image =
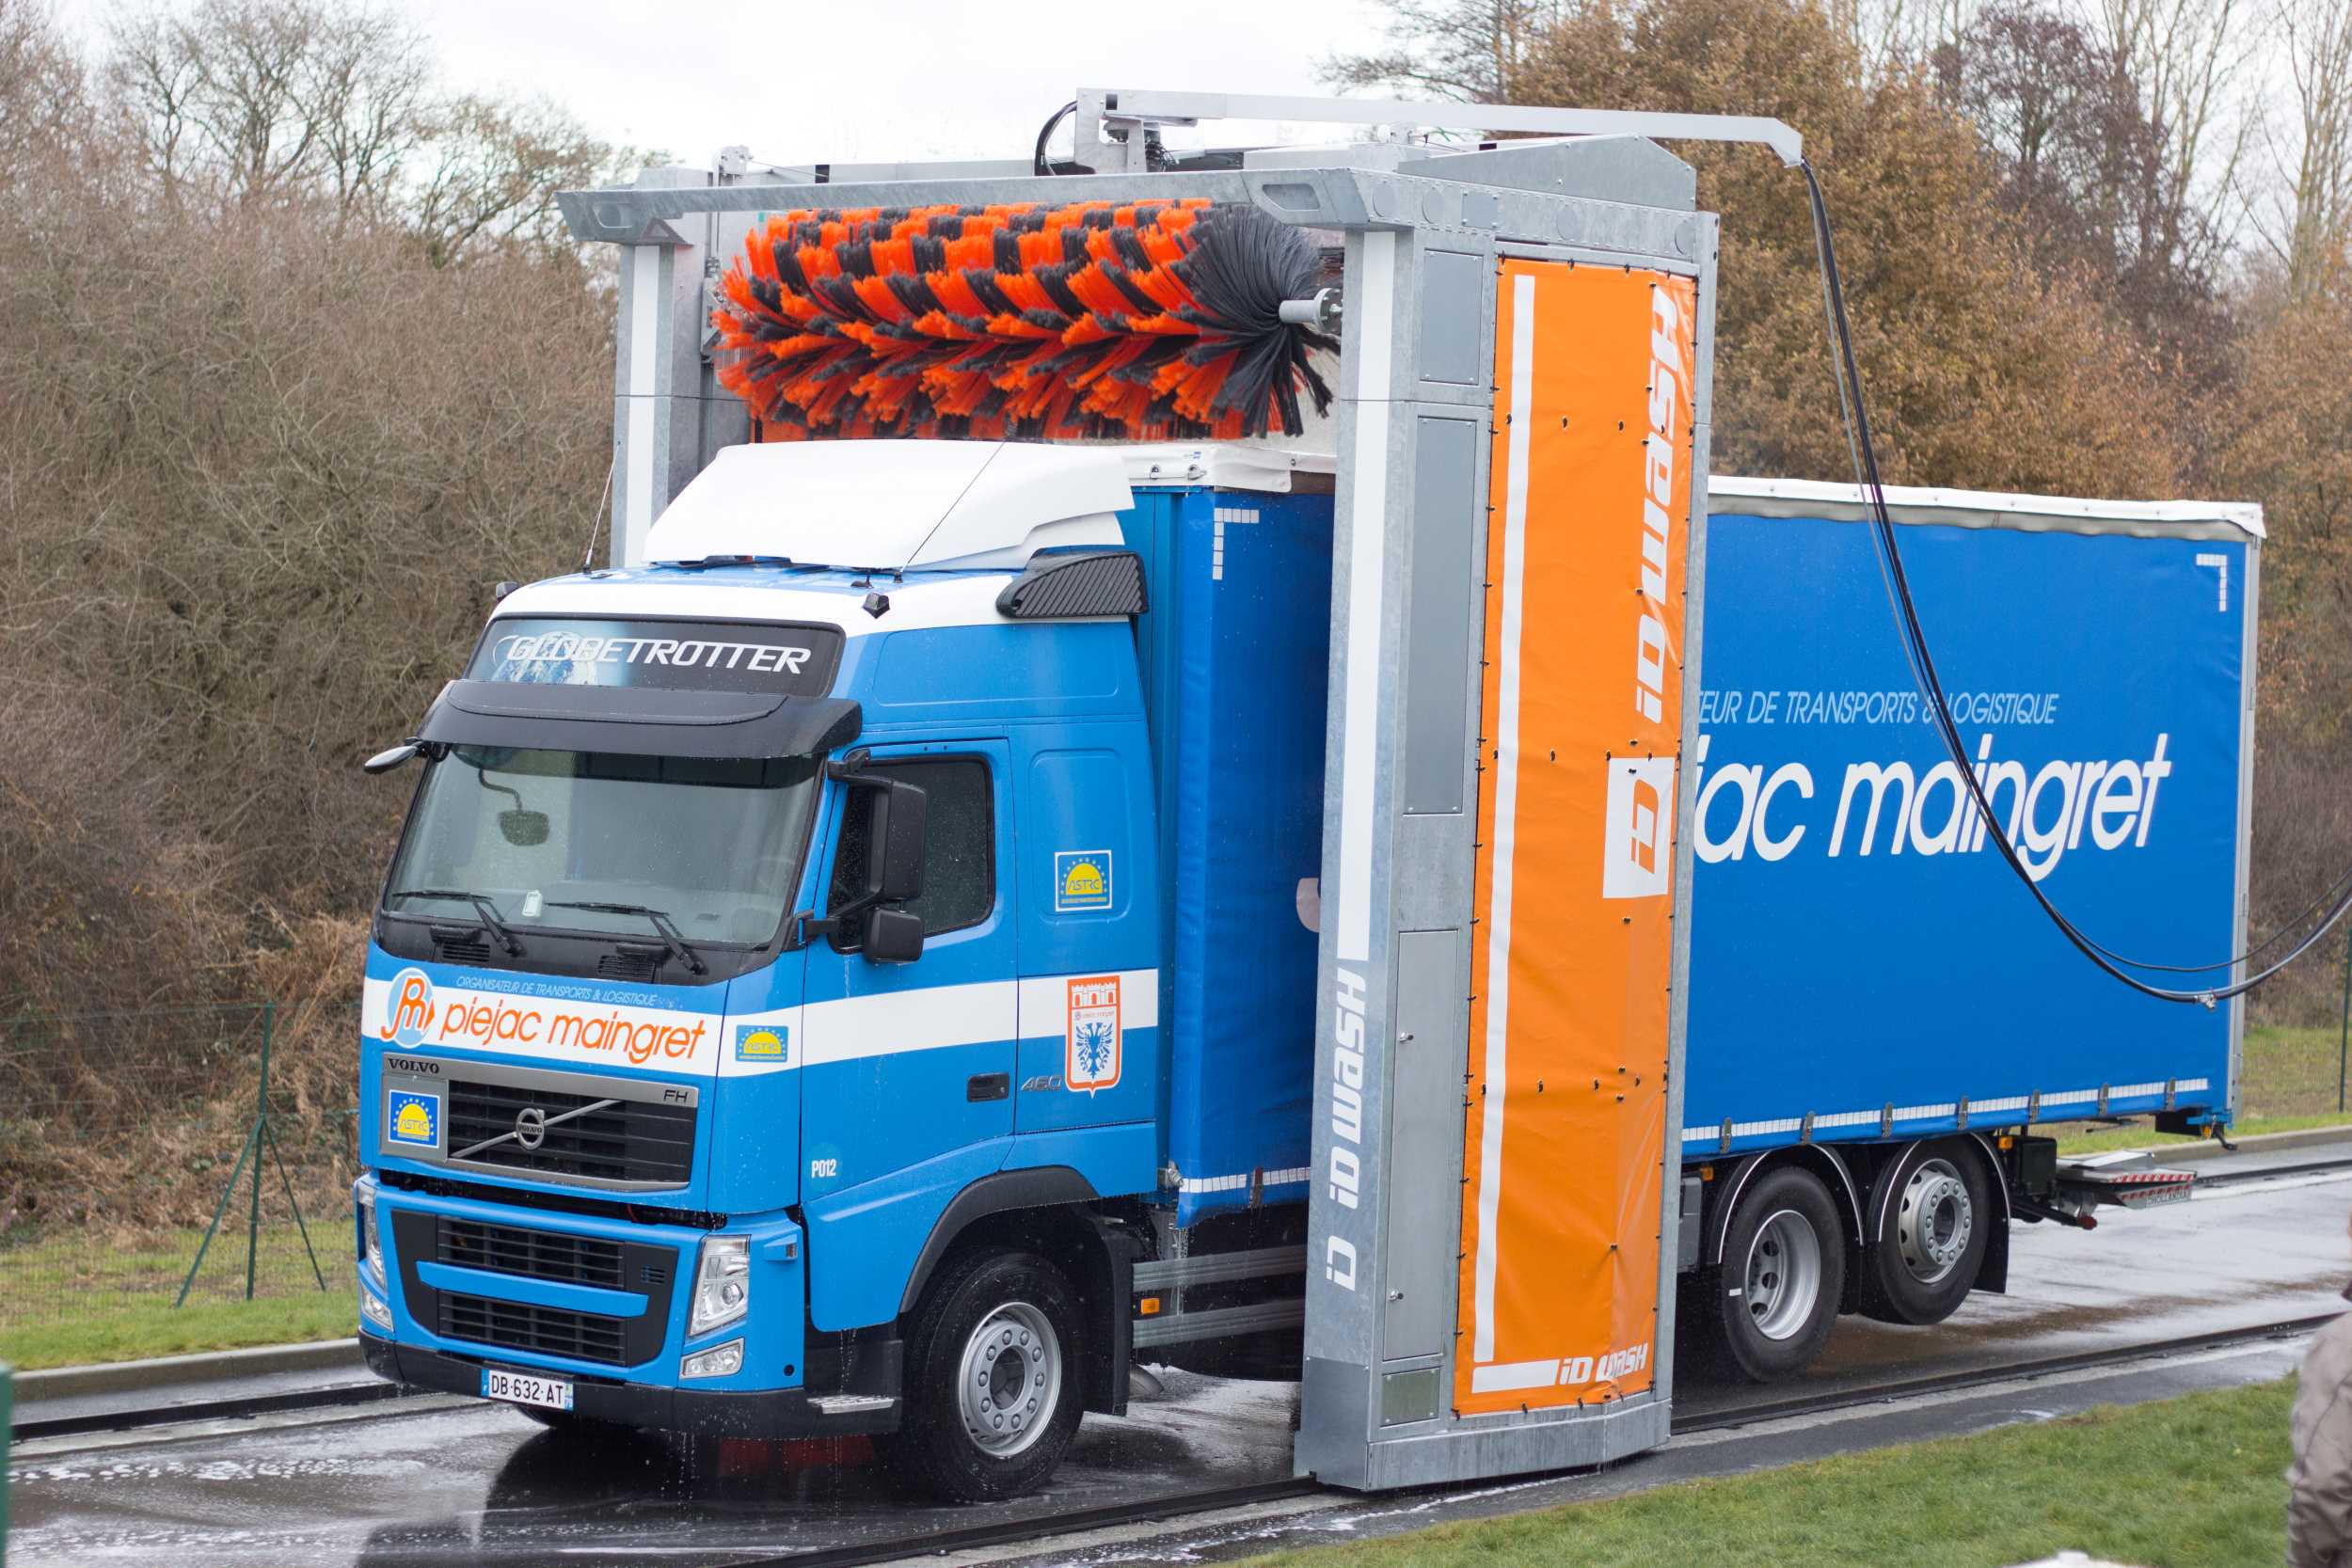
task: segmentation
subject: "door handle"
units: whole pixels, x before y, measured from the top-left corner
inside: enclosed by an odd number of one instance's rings
[[[1007,1071],[974,1075],[967,1080],[966,1099],[970,1102],[982,1102],[1007,1100],[1009,1096],[1009,1076]]]

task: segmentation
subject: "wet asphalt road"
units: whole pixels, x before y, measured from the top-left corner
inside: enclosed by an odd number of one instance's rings
[[[210,1432],[191,1429],[24,1445],[14,1459],[8,1561],[23,1568],[98,1562],[193,1565],[730,1562],[1286,1477],[1295,1386],[1209,1380],[1169,1371],[1165,1393],[1119,1420],[1090,1417],[1049,1492],[993,1510],[914,1507],[888,1492],[870,1470],[798,1446],[649,1442],[584,1448],[547,1433],[512,1410],[468,1403],[336,1418],[287,1417]],[[1844,1320],[1823,1364],[1806,1380],[1764,1390],[1682,1379],[1677,1408],[1693,1415],[1805,1393],[2177,1338],[2334,1310],[2347,1272],[2345,1225],[2352,1174],[2220,1188],[2189,1204],[2112,1217],[2089,1235],[2036,1225],[2016,1227],[2010,1295],[1975,1297],[1950,1323],[1923,1330]],[[2202,1364],[2192,1379],[2142,1373],[2098,1382],[2101,1398],[2133,1398],[2280,1371],[2292,1357],[2278,1350]],[[1706,1467],[1710,1451],[1735,1468],[1761,1462],[1749,1444],[1687,1444],[1645,1465],[1661,1481]],[[1807,1446],[1791,1436],[1770,1450],[1793,1456]],[[1924,1431],[1894,1424],[1886,1440]]]

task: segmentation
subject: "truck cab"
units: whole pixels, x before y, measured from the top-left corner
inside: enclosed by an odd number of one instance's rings
[[[1177,547],[1128,483],[1150,456],[987,442],[849,442],[728,448],[662,516],[643,567],[581,573],[510,592],[408,745],[424,765],[375,917],[365,984],[358,1211],[365,1354],[399,1382],[510,1400],[541,1420],[760,1436],[875,1434],[916,1479],[955,1497],[1016,1491],[1052,1465],[1085,1410],[1124,1406],[1134,1260],[1155,1250],[1153,1207],[1169,1204],[1159,787],[1146,688],[1146,560]],[[1320,847],[1312,829],[1252,876],[1293,905]],[[1293,915],[1296,1033],[1305,1041],[1313,936]],[[1295,749],[1319,771],[1320,725]]]

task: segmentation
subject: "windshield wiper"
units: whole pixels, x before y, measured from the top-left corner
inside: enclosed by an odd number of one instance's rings
[[[502,921],[490,899],[482,894],[461,890],[425,888],[399,890],[387,895],[387,901],[413,898],[436,898],[472,904],[485,927],[495,933],[509,957],[521,957],[524,950],[514,931]]]
[[[700,956],[688,942],[666,912],[643,904],[601,901],[549,901],[543,906],[549,909],[570,909],[644,917],[653,926],[670,950],[684,960],[694,974],[707,974],[707,966]]]

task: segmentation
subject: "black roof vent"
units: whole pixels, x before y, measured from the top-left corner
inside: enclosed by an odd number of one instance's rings
[[[1033,558],[1023,574],[1000,594],[996,602],[999,612],[1015,619],[1059,619],[1141,615],[1148,608],[1140,557],[1128,550],[1042,551]]]
[[[599,977],[638,981],[649,981],[655,978],[667,950],[626,947],[616,952],[601,956],[596,965]]]
[[[459,928],[436,926],[430,930],[437,961],[453,963],[483,964],[491,961],[491,949],[485,931],[479,927]]]

